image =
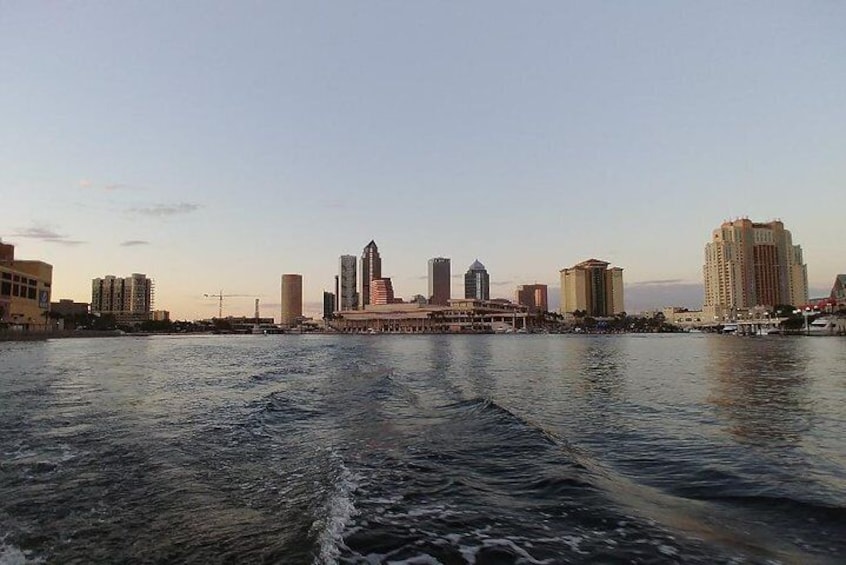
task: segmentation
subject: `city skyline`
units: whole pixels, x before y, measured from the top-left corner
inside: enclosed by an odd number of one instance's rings
[[[170,310],[175,318],[207,318],[217,314],[217,301],[202,296],[220,292],[260,297],[263,316],[278,316],[280,274],[302,273],[305,314],[320,317],[323,290],[332,291],[340,253],[357,253],[365,241],[378,240],[397,298],[426,293],[426,259],[446,254],[460,270],[479,256],[491,272],[491,297],[511,298],[517,285],[540,283],[555,297],[560,269],[591,256],[626,267],[626,309],[703,304],[702,248],[715,224],[741,217],[784,221],[802,247],[811,297],[828,294],[834,276],[843,272],[839,211],[846,202],[846,168],[839,151],[846,122],[843,22],[846,5],[798,6],[787,1],[726,6],[659,4],[626,6],[540,4],[529,8],[488,1],[455,6],[310,4],[245,8],[224,3],[169,7],[116,5],[18,3],[6,5],[0,27],[5,82],[0,97],[7,116],[0,137],[0,193],[5,213],[0,236],[23,256],[54,265],[53,299],[90,300],[90,281],[103,273],[143,272],[156,281],[156,307]],[[253,298],[234,298],[225,304],[225,314],[252,316]]]

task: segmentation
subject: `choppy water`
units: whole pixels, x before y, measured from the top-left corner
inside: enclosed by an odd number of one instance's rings
[[[0,563],[419,563],[740,562],[837,563],[846,557],[846,340],[835,338],[743,338],[731,336],[224,336],[81,339],[0,345]]]

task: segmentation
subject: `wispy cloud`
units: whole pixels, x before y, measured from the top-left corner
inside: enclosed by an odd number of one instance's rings
[[[691,282],[683,279],[658,279],[654,280],[639,281],[631,283],[632,286],[648,286],[669,285],[682,284]]]
[[[78,186],[82,189],[91,190],[101,190],[110,192],[117,191],[142,191],[146,190],[145,188],[133,185],[122,183],[116,183],[102,184],[96,183],[89,179],[82,179],[78,182]]]
[[[200,209],[202,207],[198,204],[184,202],[175,204],[157,204],[147,207],[138,207],[130,209],[130,212],[153,217],[168,217],[178,215],[191,213]]]
[[[49,228],[43,227],[32,227],[28,228],[19,229],[13,236],[31,239],[36,239],[48,242],[72,246],[87,243],[84,241],[71,239],[67,236],[59,233]]]
[[[505,281],[494,281],[489,284],[492,286],[500,286],[513,285],[514,281],[507,280]]]
[[[126,247],[140,246],[149,245],[150,243],[149,241],[143,240],[128,240],[123,242],[119,245]]]

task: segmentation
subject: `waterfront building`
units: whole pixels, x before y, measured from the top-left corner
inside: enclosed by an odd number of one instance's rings
[[[608,317],[625,312],[623,288],[623,269],[619,267],[610,267],[608,262],[595,259],[589,259],[569,268],[560,270],[561,290],[561,300],[560,313],[584,312],[586,316],[596,317]]]
[[[342,255],[339,260],[339,274],[336,278],[336,287],[337,309],[341,311],[352,310],[356,309],[358,305],[357,278],[357,258],[352,255]]]
[[[712,233],[712,239],[705,247],[705,262],[703,268],[703,276],[705,291],[704,309],[708,315],[722,318],[738,309],[746,309],[758,306],[774,307],[781,304],[800,305],[808,303],[807,267],[803,262],[801,246],[792,244],[792,236],[781,221],[758,223],[745,218],[724,223]]]
[[[329,292],[323,291],[323,319],[325,320],[332,319],[336,310],[336,294]],[[337,276],[336,281],[337,283]]]
[[[50,302],[50,311],[55,314],[62,317],[83,317],[88,315],[89,311],[89,304],[87,303],[76,302],[70,299],[61,299],[57,302]]]
[[[364,248],[361,259],[359,303],[359,308],[362,309],[371,303],[371,281],[382,278],[381,271],[381,258],[375,241],[371,240],[368,245]]]
[[[396,299],[393,290],[391,279],[386,277],[381,278],[371,281],[371,305],[384,305],[389,304],[402,303],[402,299]]]
[[[13,245],[0,242],[0,324],[9,325],[27,331],[45,331],[51,327],[48,318],[52,281],[52,265],[36,260],[16,260]]]
[[[507,301],[486,301],[471,299],[450,299],[446,306],[409,303],[378,305],[370,304],[365,309],[342,313],[330,322],[330,326],[337,331],[348,333],[488,333],[521,331],[529,331],[537,325],[541,326],[546,322],[528,313],[527,308]]]
[[[548,287],[544,284],[534,284],[530,285],[522,285],[517,287],[515,294],[515,301],[516,303],[527,307],[530,313],[544,312],[548,311]]]
[[[138,324],[151,319],[151,313],[154,300],[154,282],[144,274],[134,273],[128,277],[117,277],[110,275],[92,280],[92,290],[91,313],[97,315],[112,315],[118,324]]]
[[[151,320],[159,322],[170,322],[170,311],[164,310],[155,310],[151,312]]]
[[[464,281],[465,290],[464,297],[467,299],[473,299],[485,301],[490,300],[490,278],[488,273],[483,264],[476,259],[470,266],[465,274]]]
[[[291,327],[296,325],[303,320],[303,314],[302,275],[298,274],[283,274],[281,281],[281,316],[280,323],[282,326]]]
[[[437,257],[429,259],[428,264],[428,303],[435,305],[447,305],[451,295],[451,277],[450,258]]]

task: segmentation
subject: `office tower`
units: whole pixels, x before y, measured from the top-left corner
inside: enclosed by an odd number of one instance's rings
[[[451,283],[450,260],[449,258],[438,257],[429,259],[428,264],[428,303],[434,305],[447,305],[451,295]]]
[[[147,278],[144,274],[134,273],[129,277],[121,278],[110,275],[92,280],[92,293],[91,310],[92,314],[112,315],[118,323],[138,323],[149,320],[152,310],[154,285],[152,280]]]
[[[371,281],[371,305],[381,305],[392,304],[397,302],[395,298],[391,280],[390,278],[379,278]]]
[[[323,320],[331,319],[334,317],[334,313],[336,309],[336,296],[334,293],[323,291]]]
[[[531,285],[524,285],[518,286],[515,295],[516,303],[527,307],[530,313],[544,312],[548,311],[548,289],[547,285],[541,284],[535,284]]]
[[[302,275],[298,274],[283,274],[281,281],[281,318],[280,322],[282,326],[290,327],[294,326],[303,319],[302,304]]]
[[[802,305],[808,302],[807,269],[803,261],[801,247],[792,243],[792,237],[781,221],[757,223],[745,218],[724,223],[712,233],[712,239],[705,247],[705,262],[703,269],[705,292],[704,310],[710,315],[721,316],[727,311],[761,306],[772,307],[783,304]]]
[[[342,311],[356,310],[358,304],[357,281],[357,258],[352,255],[341,255],[339,261],[339,274],[336,281],[336,292],[337,310]]]
[[[490,280],[489,275],[484,266],[476,259],[466,272],[464,277],[465,289],[465,298],[481,300],[490,300]]]
[[[361,258],[359,304],[359,308],[362,309],[367,305],[371,303],[371,281],[381,278],[381,259],[376,242],[372,240],[364,249]]]
[[[584,312],[587,316],[596,317],[606,317],[616,315],[624,312],[623,282],[623,269],[618,267],[609,267],[609,263],[595,259],[589,259],[570,268],[560,270],[561,290],[561,313]]]

